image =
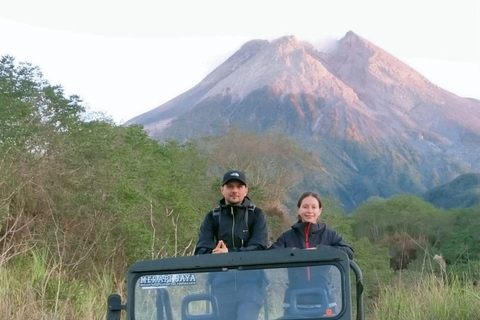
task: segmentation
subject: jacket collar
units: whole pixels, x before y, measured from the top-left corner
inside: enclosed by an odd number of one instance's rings
[[[311,223],[307,222],[298,222],[293,225],[292,224],[292,229],[296,229],[302,232],[303,233],[305,232],[307,225],[311,224],[310,225],[310,233],[315,233],[322,230],[322,229],[326,228],[326,225],[322,222]]]

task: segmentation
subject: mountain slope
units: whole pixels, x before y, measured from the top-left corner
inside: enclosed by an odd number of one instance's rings
[[[428,189],[451,180],[461,174],[471,172],[480,172],[480,101],[459,97],[433,84],[413,69],[383,50],[352,32],[348,32],[331,52],[318,51],[311,44],[299,41],[293,36],[283,37],[272,41],[256,40],[248,42],[192,89],[161,106],[131,120],[126,124],[137,123],[144,125],[149,134],[158,139],[174,138],[184,140],[223,133],[233,126],[260,133],[278,131],[297,140],[306,147],[318,153],[324,164],[331,183],[323,187],[321,176],[316,184],[323,191],[339,195],[345,207],[350,209],[372,196],[387,196],[397,193],[423,194]],[[303,185],[312,185],[311,181]]]
[[[461,207],[469,207],[477,205],[480,205],[480,174],[470,174],[462,175],[450,182],[432,189],[427,192],[424,196],[425,200],[432,203],[433,205],[447,209]]]

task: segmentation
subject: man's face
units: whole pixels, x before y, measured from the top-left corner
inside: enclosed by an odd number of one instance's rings
[[[224,197],[227,204],[237,204],[241,203],[244,199],[248,192],[248,187],[239,181],[237,180],[231,180],[221,187],[221,192]]]

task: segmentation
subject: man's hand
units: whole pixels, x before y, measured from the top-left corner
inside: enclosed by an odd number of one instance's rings
[[[220,240],[217,245],[215,249],[213,249],[212,253],[216,254],[217,253],[228,253],[228,249],[224,242],[221,240]]]

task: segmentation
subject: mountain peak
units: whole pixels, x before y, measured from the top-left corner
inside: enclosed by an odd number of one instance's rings
[[[357,34],[350,30],[350,31],[347,32],[343,38],[342,41],[356,41],[361,40],[361,37],[357,35]]]
[[[298,50],[302,52],[313,50],[315,50],[311,44],[307,42],[299,41],[296,37],[292,36],[286,36],[273,40],[270,44],[275,53],[276,58],[291,54],[294,51]]]
[[[271,41],[271,44],[277,46],[298,46],[299,42],[299,41],[295,36],[291,35],[289,36],[285,36],[275,39]]]
[[[227,92],[235,97],[234,99],[241,99],[257,89],[268,87],[280,92],[296,94],[300,92],[306,92],[317,96],[321,96],[336,90],[343,85],[334,78],[324,66],[320,54],[310,43],[299,41],[295,36],[286,36],[267,42],[255,42],[249,46],[254,46],[255,50],[246,50],[245,45],[229,59],[215,70],[202,81],[203,85],[214,84],[202,98],[202,100]]]

